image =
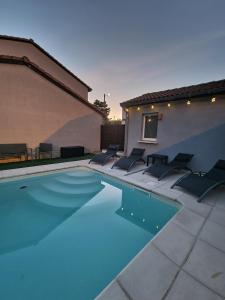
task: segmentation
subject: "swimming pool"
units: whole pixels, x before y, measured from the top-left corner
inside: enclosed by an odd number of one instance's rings
[[[160,199],[156,195],[151,194],[120,181],[87,168],[78,167],[73,169],[40,176],[28,176],[22,179],[12,180],[0,183],[0,299],[9,300],[52,300],[85,300],[94,299],[101,291],[159,231],[179,209],[175,203]]]

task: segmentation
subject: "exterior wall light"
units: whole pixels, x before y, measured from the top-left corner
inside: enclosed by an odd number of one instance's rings
[[[191,103],[191,101],[189,99],[187,102],[187,105],[190,105]]]
[[[214,96],[211,100],[212,103],[216,102],[216,98]]]
[[[140,111],[140,107],[137,107],[137,111]]]
[[[154,109],[154,105],[151,105],[151,109]]]
[[[129,109],[127,108],[124,110],[127,112],[129,112]]]
[[[169,107],[171,107],[171,104],[169,103],[166,105]]]

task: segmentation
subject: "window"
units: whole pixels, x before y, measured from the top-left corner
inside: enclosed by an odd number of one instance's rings
[[[158,114],[154,113],[155,114],[144,114],[143,117],[143,127],[142,136],[142,140],[152,141],[156,141],[157,136],[158,118]]]

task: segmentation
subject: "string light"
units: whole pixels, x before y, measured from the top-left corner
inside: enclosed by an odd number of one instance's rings
[[[216,97],[212,97],[211,99],[211,103],[217,102],[216,101]],[[189,106],[191,105],[191,100],[187,100],[186,104]],[[171,107],[171,103],[167,103],[167,107],[170,108]],[[140,111],[141,109],[139,105],[137,108],[137,111]],[[154,105],[151,105],[151,109],[154,109],[155,108]],[[127,112],[130,110],[127,108],[124,110]],[[151,122],[151,119],[149,119],[148,122]]]

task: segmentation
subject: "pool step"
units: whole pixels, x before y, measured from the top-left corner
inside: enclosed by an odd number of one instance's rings
[[[73,171],[75,172],[70,172],[63,174],[66,178],[67,177],[76,179],[80,180],[78,179],[90,179],[98,177],[98,174],[92,171]]]
[[[61,207],[66,208],[64,207],[71,208],[79,208],[89,201],[95,195],[85,195],[77,197],[73,197],[67,198],[69,197],[63,197],[60,195],[47,194],[45,191],[41,190],[36,190],[29,194],[33,199],[41,203],[45,204],[49,206],[57,207]]]
[[[44,184],[40,187],[44,190],[49,191],[53,193],[59,193],[59,194],[67,196],[68,195],[74,195],[74,196],[78,195],[82,195],[89,194],[97,192],[102,188],[102,184],[101,183],[97,183],[89,185],[81,186],[72,185],[62,184],[61,185],[56,182],[50,182],[52,183]]]
[[[80,207],[90,200],[101,191],[104,187],[104,186],[100,184],[93,190],[86,191],[82,193],[77,191],[77,193],[65,193],[49,189],[49,188],[45,187],[37,188],[29,191],[30,196],[37,201],[44,203],[51,206],[60,207],[65,207],[78,208]]]
[[[83,177],[77,178],[70,176],[61,176],[54,179],[56,182],[60,184],[63,183],[70,185],[70,184],[73,185],[79,186],[92,184],[92,183],[94,184],[100,181],[98,177],[94,177],[90,178],[91,177],[85,178]]]
[[[98,181],[88,182],[76,183],[78,182],[74,183],[70,183],[63,181],[55,180],[53,184],[53,181],[50,186],[52,187],[56,186],[56,188],[60,187],[62,188],[71,190],[76,189],[86,189],[86,187],[94,187],[99,184],[101,183]]]

